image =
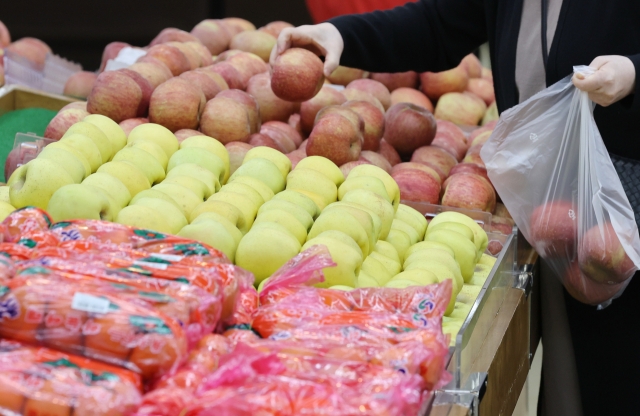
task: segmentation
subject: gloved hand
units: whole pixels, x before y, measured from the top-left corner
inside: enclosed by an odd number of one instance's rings
[[[622,56],[601,56],[594,59],[589,66],[597,70],[594,74],[587,76],[578,73],[573,76],[572,81],[575,86],[581,90],[589,93],[589,98],[596,103],[604,107],[608,106],[626,97],[634,91],[636,78],[635,68],[632,62],[629,58]]]
[[[316,25],[305,25],[294,28],[286,28],[280,34],[270,56],[270,62],[272,67],[277,57],[288,49],[294,47],[304,47],[325,58],[324,65],[324,73],[327,77],[338,67],[344,46],[342,36],[335,26],[329,23],[323,23]]]

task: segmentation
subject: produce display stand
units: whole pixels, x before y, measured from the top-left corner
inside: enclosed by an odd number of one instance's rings
[[[74,102],[79,100],[60,95],[52,94],[18,85],[10,85],[0,88],[0,116],[7,112],[17,110],[29,108],[42,108],[57,111],[69,103]]]

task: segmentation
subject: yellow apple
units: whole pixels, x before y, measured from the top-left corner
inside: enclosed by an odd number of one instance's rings
[[[273,162],[264,158],[254,158],[244,163],[233,173],[229,179],[229,182],[233,182],[236,177],[243,176],[247,176],[252,177],[266,184],[275,194],[283,190],[285,185],[285,178],[283,178],[281,172]]]
[[[409,270],[434,263],[441,264],[447,267],[454,275],[458,287],[462,287],[464,283],[461,273],[459,264],[455,260],[454,258],[439,250],[431,249],[431,251],[425,250],[416,252],[409,256],[404,263],[403,268],[405,270]]]
[[[207,200],[207,203],[213,201],[221,201],[229,203],[239,209],[242,214],[243,220],[242,227],[239,222],[237,226],[243,234],[247,233],[251,227],[255,219],[259,206],[247,196],[236,192],[220,192],[213,195]]]
[[[140,192],[133,198],[130,201],[129,205],[134,205],[139,199],[146,198],[152,198],[161,199],[167,202],[172,203],[175,207],[179,209],[183,216],[185,213],[175,200],[166,194],[154,189],[149,189]]]
[[[262,158],[269,160],[277,166],[284,180],[291,169],[291,160],[281,152],[272,148],[264,146],[257,146],[248,151],[245,156],[242,163],[244,164],[253,159]]]
[[[96,172],[82,181],[82,185],[90,185],[101,189],[109,196],[114,199],[115,202],[119,209],[121,209],[128,205],[131,200],[131,194],[125,185],[118,179],[108,173],[100,172]]]
[[[364,260],[364,256],[360,247],[351,236],[341,231],[337,230],[328,230],[319,234],[315,239],[330,239],[338,241],[345,244],[349,246],[354,250],[358,252]]]
[[[170,230],[170,234],[176,234],[184,227],[188,224],[187,220],[180,210],[173,203],[157,198],[139,198],[133,205],[141,205],[152,209],[162,216]]]
[[[307,211],[311,217],[315,219],[319,215],[318,208],[315,202],[310,198],[306,195],[296,191],[290,190],[286,190],[281,192],[274,195],[273,199],[278,200],[282,200],[286,201],[291,202]]]
[[[61,149],[69,152],[74,155],[83,166],[84,170],[84,178],[88,177],[92,171],[91,166],[88,161],[86,157],[78,150],[64,142],[58,141],[50,143],[45,147],[48,149]]]
[[[79,183],[84,179],[87,174],[84,164],[75,155],[68,151],[61,148],[51,148],[47,146],[38,154],[37,158],[43,159],[47,159],[61,166],[71,176],[75,183]]]
[[[192,147],[204,149],[217,156],[224,162],[225,170],[223,181],[222,184],[226,183],[230,175],[229,167],[230,161],[228,152],[224,145],[217,140],[211,137],[203,135],[189,137],[180,143],[180,149],[188,148]]]
[[[16,208],[4,201],[0,201],[0,221],[4,221],[5,218],[9,216],[12,212],[16,210]]]
[[[398,262],[381,254],[376,251],[372,251],[367,258],[374,258],[380,262],[391,276],[394,276],[402,271],[402,265]]]
[[[88,219],[112,221],[116,218],[116,213],[113,212],[112,205],[106,193],[99,188],[90,185],[72,184],[60,188],[52,195],[47,207],[47,211],[55,222],[76,219]]]
[[[367,211],[347,205],[346,203],[337,202],[327,206],[323,212],[323,214],[327,214],[332,211],[335,210],[349,213],[354,218],[360,223],[367,234],[369,239],[369,250],[367,254],[371,252],[378,240],[379,226],[380,225],[379,218],[376,217],[377,223],[374,219]]]
[[[382,197],[386,200],[391,203],[392,201],[388,194],[384,184],[380,179],[373,177],[362,176],[360,177],[351,177],[342,184],[338,190],[338,199],[342,200],[342,199],[346,193],[352,190],[363,189],[371,191]]]
[[[452,230],[459,233],[463,235],[473,242],[474,240],[474,234],[470,228],[467,225],[456,222],[441,222],[434,225],[430,225],[427,230],[427,234],[435,231],[444,229],[445,230]]]
[[[217,179],[219,183],[223,183],[225,168],[224,162],[217,156],[211,153],[198,148],[184,148],[175,152],[168,162],[167,172],[182,164],[191,163],[196,164],[210,171]]]
[[[329,230],[338,230],[345,233],[354,239],[360,248],[365,257],[369,254],[372,247],[370,247],[370,239],[368,234],[361,223],[349,212],[345,210],[330,210],[332,211],[322,213],[315,222],[308,234],[307,241],[311,240],[323,232]]]
[[[439,283],[439,281],[436,275],[430,271],[418,269],[412,270],[407,270],[395,275],[391,280],[409,280],[424,286]]]
[[[422,286],[422,285],[412,280],[402,279],[392,279],[383,287],[399,289],[404,289],[408,287],[418,286]]]
[[[155,158],[161,166],[164,171],[166,171],[168,163],[168,158],[165,153],[163,149],[156,143],[148,141],[139,141],[126,146],[129,147],[144,150]]]
[[[303,225],[291,214],[285,211],[279,210],[270,210],[262,213],[258,215],[254,223],[254,226],[261,223],[268,222],[279,224],[286,228],[288,232],[296,238],[302,246],[304,244],[307,238],[307,231]]]
[[[72,125],[63,136],[63,137],[75,134],[81,134],[91,139],[96,145],[100,152],[102,163],[107,163],[115,153],[111,142],[102,130],[92,123],[81,121]]]
[[[315,170],[307,168],[296,168],[287,176],[287,190],[306,191],[318,195],[324,204],[320,209],[321,210],[329,204],[337,200],[337,188],[334,182],[329,179],[323,174]]]
[[[414,253],[418,251],[429,249],[436,249],[444,251],[451,255],[455,259],[455,254],[453,250],[447,245],[443,243],[432,241],[423,241],[417,243],[413,245],[405,252],[405,256],[403,262],[410,256]]]
[[[346,291],[350,291],[354,289],[355,288],[347,286],[341,285],[334,285],[336,286],[329,287],[329,289],[334,290]]]
[[[327,203],[325,199],[320,195],[313,192],[301,189],[290,190],[299,193],[303,195],[309,199],[314,202],[316,212],[321,213],[324,208],[326,207]]]
[[[150,188],[150,183],[143,171],[140,170],[137,166],[125,161],[111,161],[99,167],[98,172],[109,174],[122,182],[129,191],[132,198],[139,192]]]
[[[410,238],[411,245],[417,244],[419,235],[417,230],[416,230],[408,224],[401,220],[395,219],[392,221],[391,230],[397,230],[404,231]]]
[[[203,198],[207,198],[216,192],[218,192],[221,186],[218,177],[208,170],[194,163],[185,163],[175,167],[167,173],[166,178],[167,179],[177,176],[189,176],[202,182],[206,188]]]
[[[486,281],[490,274],[492,267],[487,265],[481,264],[477,264],[475,268],[473,277],[470,279],[468,283],[473,285],[482,286],[484,285]]]
[[[51,196],[59,189],[64,186],[75,183],[73,179],[66,170],[59,165],[47,159],[40,159],[36,158],[17,168],[12,174],[8,181],[10,188],[9,192],[11,205],[18,209],[27,206],[34,206],[42,209],[46,209]]]
[[[250,186],[239,182],[234,181],[225,185],[221,188],[221,192],[233,192],[241,194],[247,197],[258,207],[262,206],[265,201],[259,192]]]
[[[443,222],[458,222],[468,226],[474,234],[474,241],[478,253],[477,261],[485,251],[488,244],[488,238],[486,233],[476,221],[464,214],[452,211],[446,211],[435,216],[430,222],[429,227],[434,226]]]
[[[301,252],[315,245],[322,245],[326,246],[330,253],[333,260],[337,265],[333,267],[324,268],[325,281],[316,285],[316,286],[325,288],[337,285],[343,285],[352,287],[356,287],[357,279],[363,260],[361,254],[349,245],[332,238],[327,238],[320,235],[318,237],[308,240],[301,249]]]
[[[400,191],[398,186],[394,179],[384,170],[374,165],[362,164],[364,165],[359,165],[352,169],[349,174],[347,179],[363,176],[375,177],[379,179],[384,183],[387,193],[394,208],[394,210],[397,210],[400,198]]]
[[[377,280],[372,276],[366,272],[362,270],[358,273],[356,284],[355,288],[363,288],[378,287],[380,286]]]
[[[394,219],[394,211],[393,207],[389,201],[377,194],[369,190],[363,189],[354,189],[344,194],[341,199],[342,202],[354,203],[363,206],[377,214],[381,221],[381,225],[379,238],[382,240],[386,239]]]
[[[234,178],[233,183],[239,183],[244,184],[249,186],[258,192],[262,197],[265,202],[271,200],[274,196],[274,192],[263,182],[250,176],[238,176]]]
[[[58,141],[73,148],[85,157],[89,164],[92,172],[96,172],[99,167],[103,164],[102,160],[102,156],[99,149],[96,145],[93,140],[86,136],[81,134],[74,134],[70,135],[66,135]]]
[[[5,186],[0,186],[0,202],[4,202],[8,204],[10,204],[10,198],[9,193],[10,187],[7,185],[3,185]]]
[[[467,317],[471,309],[471,305],[467,305],[465,304],[460,302],[456,302],[455,305],[454,309],[448,316],[452,318],[457,318],[463,320]]]
[[[197,206],[193,211],[190,218],[191,223],[195,222],[201,216],[210,213],[215,213],[224,217],[241,231],[242,234],[246,233],[250,227],[247,227],[245,223],[244,216],[240,210],[233,205],[223,201],[206,201]]]
[[[380,240],[376,242],[374,250],[375,251],[387,257],[400,264],[402,264],[396,248],[390,243],[386,241]]]
[[[318,171],[332,181],[336,186],[340,186],[345,180],[343,173],[337,165],[327,158],[320,156],[309,156],[304,158],[297,164],[296,169],[301,168],[306,168]]]
[[[427,227],[427,221],[424,215],[423,215],[415,209],[404,204],[399,204],[398,209],[395,214],[395,218],[403,221],[410,225],[418,232],[419,236],[418,241],[423,240]]]
[[[405,271],[412,270],[425,270],[430,272],[437,276],[439,282],[442,282],[446,280],[451,280],[452,288],[451,298],[448,304],[446,314],[450,313],[454,306],[457,295],[461,289],[454,275],[449,268],[444,265],[437,263],[427,263],[417,262],[410,265]]]
[[[259,284],[263,280],[269,277],[288,261],[300,252],[300,244],[297,239],[285,231],[281,231],[274,228],[259,227],[245,234],[237,248],[235,260],[236,265],[249,271],[255,275],[255,282]]]
[[[475,245],[463,235],[451,230],[437,230],[426,235],[425,240],[428,241],[436,241],[446,244],[454,251],[456,260],[460,266],[461,272],[465,282],[468,282],[473,276],[474,270],[476,263],[476,256],[477,254]]]
[[[294,216],[303,226],[306,233],[310,229],[313,223],[313,219],[307,211],[291,202],[283,200],[271,200],[262,205],[258,211],[258,217],[263,213],[273,210],[285,211]]]
[[[381,233],[382,223],[380,216],[375,212],[363,205],[356,203],[345,201],[339,201],[334,203],[333,203],[326,207],[325,210],[333,207],[346,206],[355,209],[359,210],[364,211],[368,213],[373,223],[373,239],[371,243],[372,248],[378,240]]]
[[[229,233],[225,226],[219,222],[212,219],[204,219],[196,223],[190,224],[181,229],[178,234],[179,236],[196,240],[202,242],[211,246],[225,254],[231,262],[235,262],[235,257],[238,244],[233,235]]]
[[[196,224],[202,221],[209,220],[213,220],[219,223],[224,226],[228,233],[233,237],[237,247],[243,236],[243,235],[232,221],[231,221],[226,217],[216,212],[203,212],[191,223]]]
[[[480,259],[478,263],[478,264],[482,264],[488,266],[492,268],[496,262],[497,260],[496,258],[488,254],[483,254]]]
[[[479,295],[482,289],[482,286],[471,285],[465,284],[460,291],[457,296],[457,301],[471,305],[475,302]]]
[[[161,183],[154,186],[152,189],[163,193],[169,196],[177,203],[180,210],[184,212],[186,218],[190,218],[191,213],[199,204],[203,202],[193,191],[181,185],[166,183],[168,184]]]
[[[405,252],[410,248],[411,244],[411,239],[404,231],[395,229],[392,228],[389,233],[387,237],[386,241],[392,244],[396,250],[400,258],[404,259]]]
[[[119,213],[116,219],[116,222],[121,224],[162,233],[169,234],[171,230],[162,215],[154,210],[148,207],[140,205],[131,205],[122,209]]]
[[[129,134],[127,141],[127,144],[131,144],[140,141],[150,141],[159,145],[164,151],[169,159],[179,148],[178,140],[172,132],[166,128],[160,125],[152,123],[146,123],[135,127]]]
[[[383,264],[374,257],[370,256],[365,258],[361,267],[361,274],[364,270],[364,272],[371,276],[377,281],[379,286],[382,286],[392,278],[392,275],[386,269]]]
[[[106,136],[110,142],[114,153],[121,149],[126,145],[127,141],[126,135],[120,126],[116,122],[105,116],[97,114],[91,114],[83,119],[83,121],[90,123],[98,127]]]
[[[204,182],[191,176],[183,175],[173,175],[169,178],[167,178],[161,183],[166,184],[176,184],[181,185],[191,190],[193,193],[197,195],[200,200],[203,200],[211,195],[209,192],[210,190]]]
[[[127,147],[117,152],[113,157],[112,162],[120,161],[127,162],[139,168],[146,176],[150,184],[155,184],[161,182],[165,177],[165,171],[157,160],[149,153],[141,149],[133,147]]]

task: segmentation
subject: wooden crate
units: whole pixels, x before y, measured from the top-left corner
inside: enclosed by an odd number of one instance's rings
[[[29,108],[42,108],[57,111],[66,105],[79,100],[68,97],[59,95],[51,94],[21,86],[15,85],[11,85],[0,88],[0,116],[10,111]]]

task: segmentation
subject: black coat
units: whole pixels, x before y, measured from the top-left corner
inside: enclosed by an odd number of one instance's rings
[[[341,32],[345,46],[340,64],[375,72],[430,71],[434,72],[446,70],[457,66],[463,57],[489,40],[494,81],[498,110],[503,111],[518,104],[519,96],[515,80],[516,50],[521,19],[523,0],[420,0],[388,11],[338,17],[329,21]],[[596,107],[595,118],[608,150],[613,153],[640,160],[640,0],[564,0],[549,55],[546,74],[547,85],[551,85],[570,74],[574,65],[587,65],[596,57],[602,55],[627,55],[635,64],[637,81],[634,94],[608,108]]]

